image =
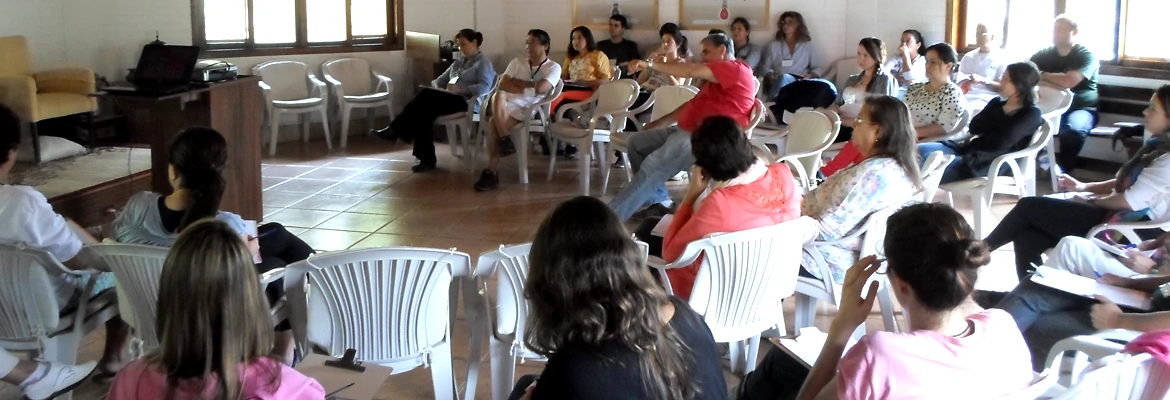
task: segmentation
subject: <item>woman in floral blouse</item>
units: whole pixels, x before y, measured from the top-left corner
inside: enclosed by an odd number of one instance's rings
[[[840,239],[856,230],[872,212],[906,204],[923,189],[917,161],[915,133],[907,106],[893,96],[875,96],[866,100],[855,123],[851,142],[864,157],[863,161],[839,172],[828,179],[804,198],[801,208],[802,214],[818,220],[820,225],[817,241],[831,241]],[[845,270],[857,261],[860,243],[849,243],[835,246],[819,246],[811,253],[806,248],[802,265],[801,276],[821,278],[820,270],[815,267],[817,258],[823,259],[829,267],[835,282],[843,282]]]

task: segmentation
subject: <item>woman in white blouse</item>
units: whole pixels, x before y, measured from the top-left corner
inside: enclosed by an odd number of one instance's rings
[[[761,63],[757,71],[767,77],[772,83],[769,88],[768,99],[774,98],[782,87],[799,79],[817,78],[823,72],[821,62],[812,43],[808,28],[801,14],[793,11],[788,11],[781,14],[778,22],[779,28],[774,41],[765,48]]]
[[[925,58],[926,52],[922,49],[923,38],[919,30],[909,29],[902,33],[898,52],[887,67],[898,81],[901,87],[905,88],[911,84],[925,81],[926,62]]]
[[[931,141],[943,138],[959,127],[961,118],[967,107],[966,100],[961,89],[949,79],[957,64],[957,52],[947,43],[938,43],[929,47],[926,52],[926,74],[928,81],[914,84],[908,87],[905,96],[905,101],[910,110],[919,141]]]

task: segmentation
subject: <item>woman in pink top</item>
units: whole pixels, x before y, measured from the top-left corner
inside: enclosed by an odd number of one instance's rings
[[[274,334],[269,323],[269,306],[253,267],[250,252],[237,233],[221,221],[203,220],[188,227],[174,243],[164,264],[159,286],[155,326],[160,347],[120,371],[109,390],[109,399],[324,399],[325,391],[319,383],[280,363],[272,355]]]
[[[838,314],[831,323],[827,341],[811,370],[781,351],[771,351],[758,369],[746,377],[738,399],[837,399],[992,399],[1011,394],[1029,386],[1033,378],[1029,351],[1011,316],[1002,310],[979,310],[969,299],[977,279],[978,269],[989,263],[990,253],[985,243],[973,237],[973,232],[960,214],[948,206],[928,203],[913,205],[899,210],[888,219],[884,247],[890,288],[908,314],[908,333],[876,332],[865,336],[846,353],[844,349],[852,334],[870,315],[878,288],[878,282],[867,283],[883,262],[872,256],[863,258],[846,273]],[[797,388],[795,382],[802,382],[804,387]]]
[[[771,166],[754,156],[749,140],[734,120],[724,116],[715,116],[705,120],[691,136],[691,149],[696,161],[690,177],[690,188],[675,214],[660,245],[652,244],[652,253],[670,261],[678,258],[689,243],[713,233],[726,233],[773,225],[800,217],[800,192],[787,165],[780,162]],[[676,296],[688,301],[701,260],[687,267],[671,269],[666,272]],[[651,232],[659,219],[647,219],[637,230],[639,239],[653,238]]]

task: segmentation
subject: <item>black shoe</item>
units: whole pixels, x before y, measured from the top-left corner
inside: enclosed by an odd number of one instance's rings
[[[550,148],[549,144],[547,140],[544,136],[539,136],[539,144],[541,148],[542,155],[546,156],[550,156],[551,154]]]
[[[495,172],[484,168],[479,179],[475,184],[474,189],[478,192],[484,192],[497,190],[499,186],[499,177]]]
[[[380,129],[372,130],[371,133],[375,136],[391,142],[396,142],[400,139],[390,127],[388,126]]]
[[[976,290],[972,296],[973,300],[982,308],[993,308],[1009,294],[1008,292],[989,291],[981,290]]]
[[[437,162],[431,162],[427,163],[420,160],[415,165],[411,167],[411,170],[416,173],[420,173],[427,172],[437,169]]]
[[[517,151],[513,142],[510,137],[505,137],[500,139],[499,148],[500,157],[506,157],[516,153]]]
[[[631,223],[641,223],[641,222],[651,218],[660,218],[673,212],[672,209],[657,203],[633,214],[628,221]]]
[[[572,145],[566,145],[564,152],[564,156],[568,159],[572,160],[577,158],[578,151],[577,147]]]

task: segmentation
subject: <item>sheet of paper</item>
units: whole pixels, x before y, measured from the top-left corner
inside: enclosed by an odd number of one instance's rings
[[[366,368],[365,372],[360,372],[325,366],[324,361],[332,359],[325,355],[311,354],[304,359],[295,369],[305,375],[315,379],[321,384],[327,394],[353,383],[353,385],[336,394],[336,398],[359,400],[368,400],[373,399],[382,385],[392,372],[391,368],[373,364],[363,364]]]
[[[1092,242],[1102,249],[1109,253],[1121,258],[1129,258],[1124,251],[1117,247],[1109,244],[1096,238],[1090,238],[1091,243]]]
[[[258,222],[253,220],[244,220],[245,229],[247,237],[255,238],[259,238],[258,229]],[[258,264],[262,262],[261,256],[258,254],[253,254],[254,259],[254,263]]]
[[[1083,297],[1093,298],[1097,295],[1103,296],[1119,305],[1142,310],[1150,310],[1150,297],[1148,293],[1135,290],[1108,285],[1100,283],[1095,280],[1045,266],[1039,266],[1031,279],[1037,283]]]
[[[795,357],[807,366],[811,368],[817,360],[828,338],[827,334],[814,327],[807,327],[799,330],[796,338],[790,338],[772,339],[772,342],[782,349]],[[847,343],[843,352],[842,356],[848,352],[858,341],[850,339]]]
[[[662,217],[652,230],[652,235],[656,237],[664,237],[673,219],[673,214],[667,214]]]

